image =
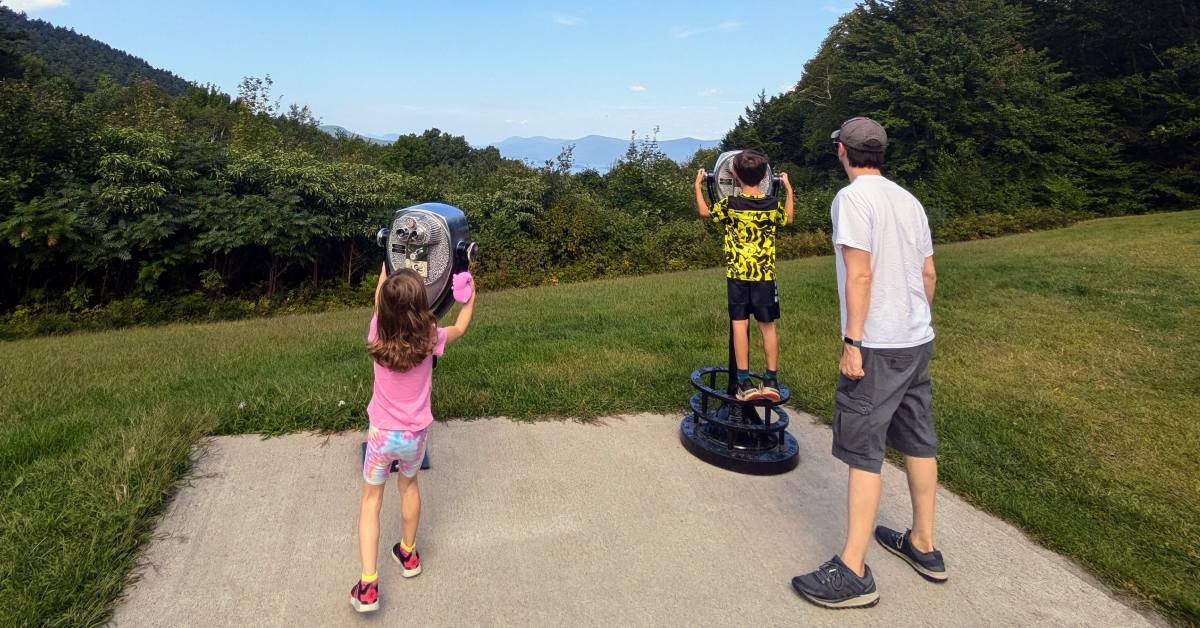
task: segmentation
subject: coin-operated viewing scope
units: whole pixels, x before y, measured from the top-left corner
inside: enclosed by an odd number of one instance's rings
[[[478,258],[478,245],[471,240],[465,214],[458,208],[443,203],[425,203],[397,210],[389,227],[382,228],[377,235],[377,243],[385,249],[385,263],[389,275],[403,268],[412,269],[423,277],[430,307],[436,317],[440,318],[453,306],[452,275],[469,270],[470,263]]]
[[[715,203],[724,198],[740,194],[740,188],[733,172],[733,165],[734,157],[743,151],[735,150],[723,152],[719,155],[713,168],[707,174],[705,178],[707,193],[711,203]],[[759,184],[759,189],[765,194],[777,196],[781,185],[780,179],[768,165],[763,181]]]

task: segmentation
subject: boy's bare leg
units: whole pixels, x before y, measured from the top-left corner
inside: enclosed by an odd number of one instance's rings
[[[377,556],[379,533],[379,519],[385,485],[374,485],[364,482],[363,486],[360,506],[359,529],[360,555],[362,563],[362,573],[368,575],[377,573]]]
[[[937,476],[937,459],[905,456],[905,467],[912,505],[913,515],[911,541],[916,550],[927,553],[934,549],[933,530]]]
[[[401,498],[401,509],[403,528],[403,539],[406,546],[412,548],[415,544],[415,539],[419,522],[421,505],[418,481],[416,474],[411,478],[406,477],[402,474],[396,474],[398,490]]]
[[[742,370],[748,370],[748,319],[746,320],[734,320],[730,322],[732,326],[736,368]]]
[[[873,534],[878,505],[881,497],[882,485],[881,474],[850,467],[848,485],[848,504],[847,539],[840,555],[843,562],[860,577],[864,575],[866,553]]]
[[[775,322],[765,323],[759,322],[758,327],[762,336],[764,349],[766,370],[771,371],[777,371],[778,347],[778,343]]]

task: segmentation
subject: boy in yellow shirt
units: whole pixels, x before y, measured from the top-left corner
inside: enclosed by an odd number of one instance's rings
[[[794,211],[792,188],[785,172],[780,175],[785,194],[782,199],[772,196],[762,189],[768,166],[767,156],[758,151],[744,150],[734,157],[732,170],[741,190],[741,194],[721,199],[710,209],[704,197],[702,186],[706,173],[703,168],[698,171],[694,186],[696,208],[700,218],[710,218],[725,228],[724,245],[726,265],[728,308],[732,326],[736,367],[736,397],[741,400],[769,399],[777,402],[780,398],[777,380],[778,341],[774,322],[780,315],[778,292],[775,274],[776,250],[775,243],[776,227],[792,222]],[[748,321],[750,313],[754,315],[763,339],[766,367],[761,387],[753,384],[749,377],[748,356]]]

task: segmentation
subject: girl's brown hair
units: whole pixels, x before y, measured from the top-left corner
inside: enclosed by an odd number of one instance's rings
[[[368,344],[368,352],[373,359],[384,367],[396,371],[406,371],[416,366],[432,353],[436,338],[436,320],[429,308],[423,278],[411,269],[402,269],[387,278],[381,287],[377,305],[377,332],[375,341]]]

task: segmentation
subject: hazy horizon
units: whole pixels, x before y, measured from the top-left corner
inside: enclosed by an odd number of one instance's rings
[[[516,134],[484,142],[472,141],[470,137],[465,137],[470,145],[478,147],[493,145],[514,139],[523,139],[528,140],[543,139],[559,141],[576,141],[594,137],[620,140],[627,143],[631,138],[628,133],[625,137],[620,137],[595,133],[589,133],[573,137],[556,137],[539,134],[529,135]],[[395,132],[373,133],[359,131],[347,125],[323,120],[320,123],[322,127],[339,127],[349,132],[369,138],[391,141],[396,136],[414,132],[409,130],[404,133]],[[657,137],[656,141],[665,142],[684,140],[694,140],[704,142],[720,141],[725,133],[718,137],[706,138],[691,136],[669,137]],[[652,129],[650,133],[637,133],[637,139],[641,140],[645,136],[654,134]],[[414,131],[418,134],[422,131]]]

